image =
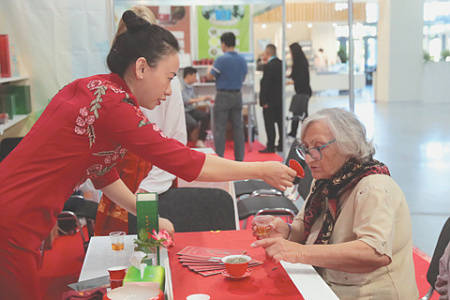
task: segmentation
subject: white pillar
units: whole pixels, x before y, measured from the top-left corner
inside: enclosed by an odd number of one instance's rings
[[[423,55],[422,40],[423,42],[423,0],[379,0],[378,44],[378,62],[377,73],[376,100],[380,102],[413,102],[421,101],[422,89]]]

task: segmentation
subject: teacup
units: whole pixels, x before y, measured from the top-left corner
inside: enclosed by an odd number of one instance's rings
[[[222,261],[225,265],[227,271],[230,276],[240,277],[244,275],[246,273],[251,257],[250,257],[246,255],[231,255],[222,258]]]

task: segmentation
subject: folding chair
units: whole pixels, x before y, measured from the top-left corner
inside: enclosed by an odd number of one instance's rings
[[[450,216],[443,226],[434,251],[427,273],[427,280],[430,285],[430,287],[426,295],[419,299],[422,300],[426,300],[430,299],[433,294],[435,290],[435,285],[439,271],[439,262],[446,248],[450,241]]]
[[[234,200],[230,194],[224,190],[215,188],[192,188],[186,187],[184,188],[172,188],[160,195],[158,203],[159,215],[170,220],[173,224],[177,232],[188,232],[217,230],[237,230],[237,225]]]

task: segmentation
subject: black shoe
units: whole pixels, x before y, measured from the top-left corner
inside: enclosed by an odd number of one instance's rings
[[[277,146],[276,148],[277,152],[282,152],[283,151],[283,147],[281,146]]]
[[[296,134],[295,134],[291,132],[287,134],[289,135],[288,136],[295,138],[296,138]]]
[[[266,148],[262,150],[259,150],[259,153],[275,153],[275,149],[267,148]]]

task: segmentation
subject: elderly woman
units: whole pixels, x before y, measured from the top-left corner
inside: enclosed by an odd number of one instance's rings
[[[418,299],[418,291],[416,286],[412,256],[412,240],[410,214],[405,197],[401,189],[390,176],[387,166],[373,158],[375,151],[371,141],[367,141],[365,128],[353,113],[338,108],[322,109],[306,119],[302,127],[301,136],[302,143],[296,151],[305,160],[311,170],[314,180],[312,190],[299,213],[292,224],[285,223],[279,218],[272,217],[272,229],[269,238],[253,242],[252,247],[263,247],[268,258],[278,262],[282,260],[293,263],[301,263],[313,265],[340,299]],[[255,226],[253,222],[253,233],[256,237]]]

